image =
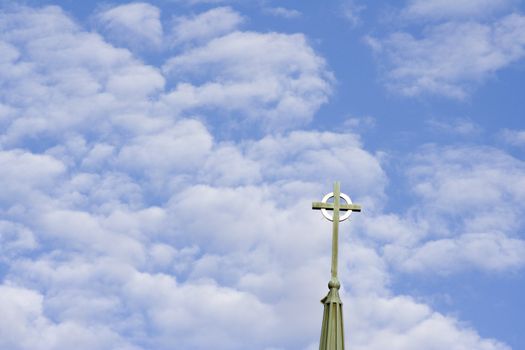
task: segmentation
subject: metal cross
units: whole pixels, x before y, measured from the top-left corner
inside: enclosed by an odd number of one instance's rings
[[[333,191],[324,196],[321,202],[312,202],[312,209],[321,211],[324,217],[328,220],[333,222],[332,249],[332,257],[331,276],[334,283],[337,281],[338,249],[338,232],[339,222],[343,221],[349,218],[350,214],[353,212],[361,212],[361,205],[352,204],[350,197],[345,194],[340,192],[340,183],[335,181]],[[332,210],[334,215],[330,216],[326,210]],[[328,200],[333,197],[334,199],[333,203],[328,203]],[[346,204],[340,202],[342,197],[346,202]],[[346,212],[340,217],[340,211]]]

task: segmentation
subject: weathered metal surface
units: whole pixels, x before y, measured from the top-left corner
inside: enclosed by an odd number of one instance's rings
[[[361,206],[356,204],[340,204],[340,210],[343,211],[351,210],[356,212],[360,212],[361,210]],[[333,209],[333,204],[331,203],[317,202],[313,202],[312,205],[312,209]]]
[[[324,305],[323,318],[319,350],[344,350],[344,332],[342,310],[342,303],[339,294],[340,283],[337,276],[338,264],[338,244],[339,222],[346,220],[353,211],[361,212],[361,205],[353,204],[349,196],[340,192],[340,183],[335,181],[333,192],[325,195],[322,201],[312,203],[312,209],[321,210],[325,218],[332,222],[332,250],[331,273],[331,278],[328,284],[329,291],[326,297],[321,300]],[[329,216],[326,210],[333,210],[333,215]],[[333,203],[328,203],[328,199],[334,198]],[[346,204],[341,204],[341,197],[345,200]],[[343,215],[339,215],[342,210]]]
[[[331,288],[326,297],[321,300],[324,305],[323,319],[322,326],[319,350],[344,350],[344,325],[342,311],[342,303],[339,296],[338,289],[340,288]]]

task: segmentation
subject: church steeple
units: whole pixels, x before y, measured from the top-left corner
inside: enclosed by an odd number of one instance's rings
[[[324,217],[333,222],[332,247],[331,278],[328,284],[329,292],[321,301],[324,305],[324,311],[319,350],[344,350],[344,332],[342,310],[342,303],[339,294],[340,283],[337,276],[338,264],[338,244],[339,222],[346,220],[354,211],[361,212],[361,206],[352,204],[350,197],[345,194],[340,192],[340,183],[335,181],[333,193],[326,194],[321,202],[313,202],[312,209],[321,210]],[[330,216],[326,210],[332,210],[334,215]],[[333,197],[333,203],[328,203],[328,200]],[[341,198],[347,203],[341,204]],[[340,212],[345,212],[341,216]]]

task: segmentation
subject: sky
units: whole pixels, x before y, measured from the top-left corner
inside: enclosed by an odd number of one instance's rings
[[[56,1],[0,1],[0,350],[143,350],[186,349],[317,350],[322,320],[322,304],[330,276],[331,224],[310,206],[331,191],[334,180],[363,210],[341,224],[339,264],[347,350],[525,350],[525,230],[525,3],[519,0],[296,1],[292,0],[160,0],[148,2]]]

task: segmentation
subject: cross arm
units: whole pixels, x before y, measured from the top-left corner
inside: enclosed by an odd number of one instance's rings
[[[323,209],[329,209],[333,210],[335,208],[334,207],[333,203],[316,202],[312,202],[312,209],[316,210]],[[350,210],[356,212],[360,212],[361,210],[361,206],[356,204],[340,204],[340,210]]]

